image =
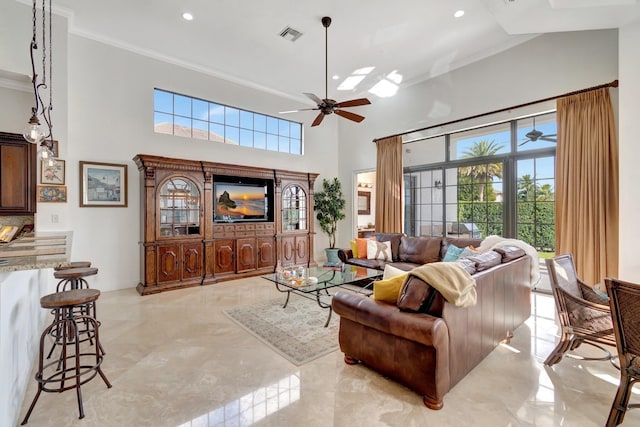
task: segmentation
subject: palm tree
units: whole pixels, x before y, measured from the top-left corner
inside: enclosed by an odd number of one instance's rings
[[[533,201],[535,196],[536,186],[533,181],[529,174],[524,174],[520,179],[518,183],[518,187],[517,196],[519,201]]]
[[[551,184],[545,184],[541,186],[540,186],[536,189],[537,194],[536,201],[553,201],[554,199],[554,193]]]
[[[493,177],[502,178],[503,166],[504,165],[500,162],[462,167],[458,169],[461,176],[469,176],[474,184],[478,184],[478,199],[480,202],[484,201],[484,189],[487,184],[492,181]],[[494,140],[489,141],[485,140],[481,140],[474,143],[470,148],[463,152],[461,158],[469,158],[493,156],[505,146],[497,145]]]

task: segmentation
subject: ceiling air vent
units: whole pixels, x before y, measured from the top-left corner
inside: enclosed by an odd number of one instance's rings
[[[292,42],[296,41],[298,38],[302,36],[302,33],[299,31],[287,26],[279,33],[279,36]]]

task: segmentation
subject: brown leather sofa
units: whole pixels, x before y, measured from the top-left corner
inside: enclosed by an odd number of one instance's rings
[[[422,395],[424,404],[431,409],[442,409],[444,395],[487,356],[500,342],[511,336],[512,332],[531,315],[530,256],[512,253],[501,254],[500,264],[464,260],[464,266],[470,268],[472,263],[484,270],[471,275],[476,281],[477,305],[467,308],[457,307],[444,300],[441,294],[418,278],[411,276],[405,281],[396,305],[380,301],[347,291],[340,291],[335,294],[332,301],[333,310],[340,315],[339,342],[346,364],[354,364],[359,362],[401,383]],[[422,301],[410,301],[407,305],[408,289],[422,288]]]
[[[343,263],[373,269],[384,270],[386,263],[400,269],[407,271],[421,265],[433,262],[441,261],[444,257],[450,244],[453,244],[460,248],[471,246],[478,247],[481,243],[480,239],[460,238],[424,237],[413,237],[407,236],[401,233],[376,233],[372,236],[379,242],[390,241],[391,245],[392,261],[376,260],[372,260],[364,258],[354,258],[353,253],[351,249],[339,249],[338,254],[339,258]]]

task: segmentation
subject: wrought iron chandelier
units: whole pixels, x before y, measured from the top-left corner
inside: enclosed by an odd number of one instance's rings
[[[32,70],[32,82],[35,101],[28,124],[23,133],[24,138],[29,142],[40,145],[39,154],[42,159],[53,158],[53,142],[51,113],[53,109],[52,80],[52,13],[51,0],[49,0],[47,17],[46,0],[42,0],[41,34],[42,38],[42,73],[40,81],[36,69],[36,62],[35,58],[38,47],[37,35],[38,37],[37,0],[33,0],[32,7],[32,17],[33,31],[30,46],[30,54]],[[48,106],[43,99],[42,92],[48,90]],[[43,130],[41,125],[41,118],[47,127]],[[48,44],[48,57],[47,54],[47,42]]]

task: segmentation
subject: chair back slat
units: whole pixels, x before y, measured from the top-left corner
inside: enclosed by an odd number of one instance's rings
[[[619,355],[636,356],[640,356],[640,285],[627,282],[612,278],[606,278],[605,281],[607,290],[610,300],[611,310]]]
[[[545,260],[552,288],[559,288],[568,293],[578,298],[584,298],[578,282],[577,275],[572,255],[570,254],[564,254]]]

